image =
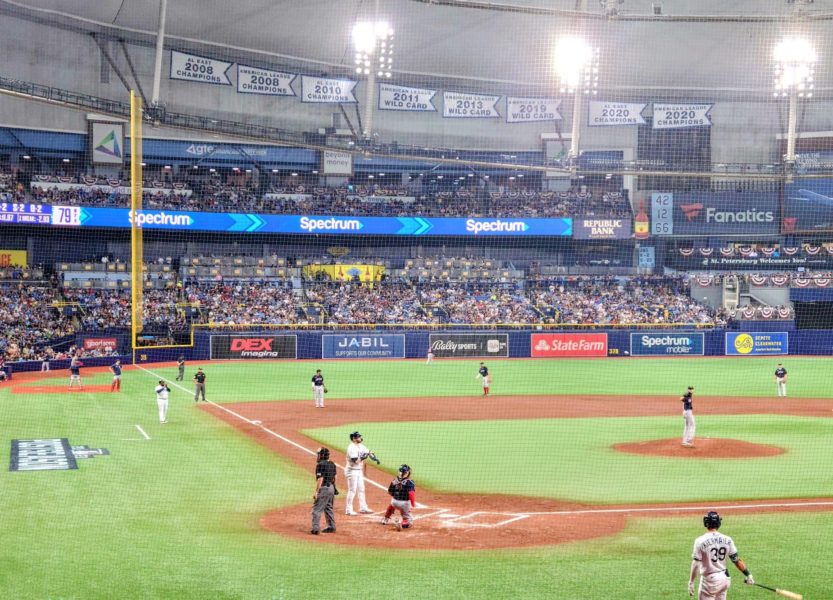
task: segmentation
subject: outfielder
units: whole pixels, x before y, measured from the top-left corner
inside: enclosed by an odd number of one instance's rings
[[[491,378],[488,369],[483,362],[481,362],[477,377],[482,378],[483,396],[487,396],[489,393],[489,389]]]
[[[787,395],[786,387],[787,379],[787,370],[783,367],[781,363],[778,363],[777,367],[774,373],[777,390],[777,397],[786,397]]]
[[[384,526],[388,524],[394,512],[397,510],[401,513],[401,520],[396,527],[407,529],[411,527],[412,523],[411,509],[415,507],[415,485],[412,479],[410,479],[411,469],[407,464],[402,464],[399,469],[399,473],[397,477],[393,479],[388,488],[388,492],[392,498],[390,503],[381,522]]]
[[[155,389],[157,403],[158,407],[160,424],[164,424],[167,423],[167,414],[169,399],[169,388],[164,380],[160,380],[157,387]]]
[[[110,390],[111,392],[120,391],[121,382],[122,374],[122,368],[121,364],[120,359],[117,359],[114,364],[110,366],[110,370],[113,374],[113,378]]]
[[[686,392],[682,395],[681,400],[683,407],[683,414],[685,426],[682,441],[682,446],[689,447],[694,447],[695,429],[695,421],[693,413],[693,404],[692,400],[694,389],[694,387],[689,386]]]
[[[327,390],[324,384],[324,379],[321,374],[321,370],[317,369],[311,380],[312,387],[314,395],[315,408],[324,408],[324,396]]]
[[[185,365],[185,359],[184,355],[180,355],[177,361],[178,373],[176,379],[178,381],[184,381]]]
[[[427,357],[426,364],[428,364],[432,363],[435,357],[435,355],[432,350],[430,346],[427,353]]]
[[[729,536],[717,532],[721,525],[722,519],[717,512],[712,511],[703,516],[703,523],[708,531],[696,539],[694,543],[688,590],[689,595],[693,597],[695,580],[699,570],[700,578],[698,594],[698,600],[726,600],[731,581],[726,564],[726,557],[745,575],[745,584],[752,585],[756,584],[753,577],[740,557],[733,541]]]
[[[351,442],[346,451],[347,460],[346,465],[346,473],[348,488],[345,513],[349,516],[358,514],[352,510],[354,498],[357,494],[361,513],[369,514],[374,512],[368,508],[366,501],[364,480],[365,462],[372,452],[363,444],[363,437],[357,430],[350,434]]]

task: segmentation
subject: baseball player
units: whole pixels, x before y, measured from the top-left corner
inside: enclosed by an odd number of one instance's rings
[[[121,364],[120,359],[117,359],[114,364],[110,366],[110,370],[113,374],[113,378],[110,390],[111,392],[120,391],[121,382],[122,374],[122,368]]]
[[[781,363],[778,363],[777,367],[774,373],[777,390],[777,397],[786,397],[787,395],[786,387],[787,379],[787,370],[783,367]]]
[[[159,414],[159,419],[161,425],[167,423],[167,414],[169,399],[169,388],[164,380],[160,380],[155,390]]]
[[[695,580],[699,570],[700,578],[698,594],[698,600],[726,600],[729,587],[731,583],[726,564],[727,557],[744,575],[746,584],[755,585],[754,579],[743,561],[738,555],[738,551],[732,539],[728,536],[717,531],[721,525],[722,519],[717,512],[712,511],[703,516],[703,523],[708,531],[696,539],[694,543],[688,589],[689,597],[694,595]]]
[[[681,401],[683,405],[683,414],[685,426],[682,441],[682,446],[687,447],[694,447],[695,427],[695,421],[693,413],[693,405],[692,401],[693,397],[694,387],[689,386],[686,391],[681,397]]]
[[[327,391],[327,390],[324,384],[324,379],[321,374],[321,370],[317,369],[311,380],[311,383],[314,395],[315,408],[324,408],[324,395]]]
[[[79,356],[77,355],[72,357],[70,365],[70,375],[69,388],[71,389],[76,382],[80,389],[83,389],[83,385],[81,380],[80,371],[80,367],[84,365],[80,360]]]
[[[346,501],[346,515],[353,516],[357,514],[353,509],[353,500],[358,494],[360,513],[369,514],[374,512],[368,508],[366,501],[364,480],[365,462],[372,452],[363,444],[363,438],[360,432],[355,431],[350,434],[351,442],[346,451],[347,460],[346,465],[346,474],[348,486],[348,491]]]
[[[489,392],[489,388],[491,379],[488,369],[482,361],[480,365],[477,377],[482,378],[483,396],[488,396]]]
[[[203,402],[207,401],[205,395],[205,384],[206,376],[201,367],[200,367],[195,375],[193,379],[195,386],[194,402],[198,402],[199,397],[201,395]]]
[[[185,365],[185,359],[184,355],[180,355],[177,361],[178,373],[176,379],[178,381],[184,381]]]
[[[321,447],[317,452],[316,477],[316,486],[313,496],[312,523],[311,534],[318,535],[320,531],[320,520],[322,512],[326,517],[327,526],[322,533],[335,533],[336,527],[333,507],[336,490],[335,481],[337,470],[335,465],[330,459],[330,449]]]
[[[388,524],[394,512],[397,510],[401,513],[401,519],[397,524],[397,529],[403,528],[407,529],[411,527],[412,523],[411,509],[415,507],[415,485],[413,481],[410,477],[411,473],[411,468],[406,464],[401,464],[397,477],[393,479],[388,488],[388,492],[391,496],[391,501],[385,512],[384,517],[381,522],[384,526]]]
[[[435,357],[435,355],[432,350],[430,346],[427,353],[427,357],[426,364],[428,364],[432,363]]]

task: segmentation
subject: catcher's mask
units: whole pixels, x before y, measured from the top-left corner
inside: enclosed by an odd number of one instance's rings
[[[362,437],[361,433],[357,431],[355,431],[350,434],[350,440],[353,441],[357,439]]]
[[[330,452],[328,448],[323,447],[318,449],[317,454],[318,460],[329,460],[330,454]]]
[[[406,464],[402,464],[399,469],[399,474],[401,478],[404,478],[410,475],[411,471],[411,468]]]
[[[703,517],[703,521],[704,525],[707,529],[718,529],[721,525],[722,519],[718,513],[714,511],[710,511]]]

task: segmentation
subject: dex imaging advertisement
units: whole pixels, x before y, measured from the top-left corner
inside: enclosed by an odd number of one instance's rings
[[[297,359],[297,336],[291,335],[246,334],[244,335],[210,335],[210,342],[211,359],[232,359],[253,360],[276,359]]]
[[[405,358],[405,334],[355,334],[353,335],[322,335],[322,359],[378,359]]]
[[[470,357],[508,357],[508,334],[484,333],[474,333],[456,334],[451,333],[447,334],[429,334],[429,346],[434,355],[439,358]]]

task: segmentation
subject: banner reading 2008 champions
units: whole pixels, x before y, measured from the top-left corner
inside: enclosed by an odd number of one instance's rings
[[[242,93],[284,96],[296,96],[291,84],[297,76],[295,74],[280,72],[237,64],[237,92]]]
[[[170,68],[170,78],[202,83],[206,83],[218,85],[232,85],[227,73],[233,63],[172,50]]]

